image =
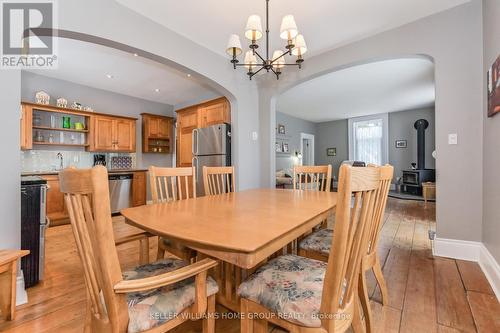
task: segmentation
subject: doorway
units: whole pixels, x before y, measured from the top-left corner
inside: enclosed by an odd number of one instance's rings
[[[302,155],[302,165],[315,165],[314,152],[315,147],[314,144],[314,135],[305,133],[301,133],[300,136],[300,151]]]

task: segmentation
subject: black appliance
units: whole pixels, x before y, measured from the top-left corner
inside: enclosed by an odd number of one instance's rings
[[[417,132],[417,158],[416,169],[408,170],[403,170],[402,184],[404,192],[416,195],[422,195],[422,183],[427,182],[435,182],[435,169],[425,169],[425,131],[429,125],[428,121],[424,119],[419,119],[413,124]]]
[[[49,224],[46,218],[46,192],[48,188],[46,180],[36,176],[29,176],[25,177],[21,177],[21,249],[30,251],[30,254],[21,259],[21,267],[24,277],[25,287],[27,288],[36,285],[44,276],[45,250],[45,231]]]
[[[102,154],[94,154],[94,162],[93,164],[94,166],[99,165],[106,166],[106,155]]]

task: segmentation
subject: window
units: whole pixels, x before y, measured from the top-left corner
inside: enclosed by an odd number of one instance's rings
[[[387,163],[387,149],[388,145],[387,136],[387,114],[349,119],[349,160],[362,161],[368,164],[370,163],[380,165]]]

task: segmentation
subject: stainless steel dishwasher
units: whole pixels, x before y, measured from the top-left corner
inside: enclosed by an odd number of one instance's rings
[[[132,198],[132,186],[133,174],[108,174],[109,186],[110,197],[111,213],[114,214],[119,213],[121,209],[127,208],[131,206]]]

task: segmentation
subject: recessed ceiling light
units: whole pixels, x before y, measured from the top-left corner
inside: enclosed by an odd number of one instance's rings
[[[191,74],[188,73],[187,76],[189,79],[191,76]]]
[[[135,56],[133,57],[138,57],[138,54],[136,53],[132,54]]]
[[[112,79],[114,76],[110,74],[106,74],[106,76],[108,79]]]
[[[157,88],[153,90],[158,93],[159,92],[161,91],[159,90],[161,89]]]

